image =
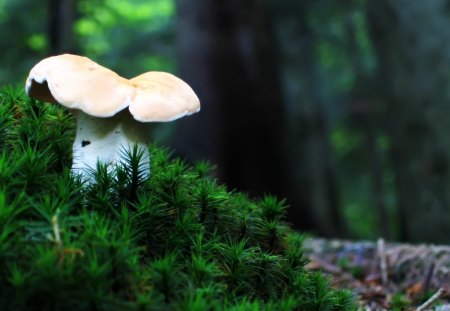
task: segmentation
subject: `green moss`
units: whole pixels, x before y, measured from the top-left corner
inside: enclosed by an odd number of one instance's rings
[[[306,259],[303,254],[302,236],[291,230],[284,221],[286,203],[269,196],[254,201],[241,193],[229,191],[210,176],[208,164],[200,163],[192,167],[178,159],[172,159],[167,150],[151,145],[152,169],[150,180],[143,179],[137,150],[124,152],[125,166],[111,173],[101,164],[94,173],[97,182],[89,186],[70,174],[71,149],[74,133],[72,116],[59,107],[30,100],[20,91],[9,88],[1,91],[0,99],[0,309],[9,310],[355,310],[355,300],[351,292],[332,289],[322,275],[305,270]]]

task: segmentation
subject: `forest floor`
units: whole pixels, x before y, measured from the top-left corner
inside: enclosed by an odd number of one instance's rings
[[[381,239],[376,242],[363,242],[317,239],[306,239],[305,244],[310,260],[308,267],[313,270],[320,270],[330,275],[333,286],[353,289],[359,296],[361,303],[360,310],[425,310],[450,311],[450,247],[434,245],[417,245],[393,243],[386,243]]]

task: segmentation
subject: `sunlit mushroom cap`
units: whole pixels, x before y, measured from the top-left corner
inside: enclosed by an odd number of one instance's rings
[[[114,72],[100,65],[85,57],[67,54],[47,58],[41,61],[32,68],[26,82],[26,93],[33,98],[49,102],[57,102],[66,107],[73,109],[78,109],[94,117],[110,117],[127,107],[136,120],[142,122],[158,122],[171,121],[199,111],[200,107],[199,99],[189,85],[172,74],[161,72],[148,72],[129,80],[121,77]]]
[[[130,105],[129,109],[134,118],[141,122],[160,122],[171,121],[196,112],[200,111],[200,101],[190,86],[182,80],[171,74],[163,72],[147,72],[136,77],[130,80],[131,84],[137,89],[133,100]]]
[[[134,89],[130,84],[128,80],[121,77],[114,72],[100,65],[85,57],[67,54],[50,57],[41,61],[32,68],[26,82],[26,91],[29,96],[36,99],[51,102],[57,102],[66,107],[74,109],[78,109],[92,116],[99,117],[110,117],[127,107],[130,103],[134,94]]]

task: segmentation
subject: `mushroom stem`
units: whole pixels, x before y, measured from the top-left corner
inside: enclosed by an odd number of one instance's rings
[[[150,164],[148,146],[148,127],[145,123],[137,122],[126,109],[112,117],[106,118],[93,117],[79,110],[73,111],[77,121],[77,128],[75,140],[73,146],[73,157],[72,172],[81,175],[83,180],[89,182],[93,181],[92,173],[97,167],[97,162],[107,164],[110,170],[116,165],[120,165],[123,155],[124,150],[132,150],[135,143],[143,154],[141,162],[146,173],[146,179],[150,174]]]

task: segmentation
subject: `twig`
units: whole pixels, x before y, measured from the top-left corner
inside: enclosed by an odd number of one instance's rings
[[[418,311],[423,311],[427,309],[433,302],[441,297],[445,292],[444,288],[440,288],[436,293],[420,306],[415,310]]]
[[[73,248],[64,248],[61,238],[61,230],[59,226],[59,209],[57,209],[55,214],[51,219],[51,221],[53,234],[52,236],[49,232],[48,237],[48,239],[55,243],[57,248],[60,253],[59,264],[60,266],[63,262],[66,254],[71,254],[72,256],[72,260],[74,260],[78,254],[80,257],[84,257],[84,253],[81,249]]]
[[[62,243],[61,238],[59,224],[58,222],[59,210],[56,210],[55,216],[54,214],[51,219],[51,223],[52,227],[53,235],[49,233],[47,236],[48,239],[55,243],[57,247],[62,247]]]
[[[380,261],[380,268],[381,272],[382,284],[385,285],[388,283],[387,263],[386,257],[385,246],[385,244],[384,239],[380,238],[377,242],[377,249]]]
[[[55,243],[59,246],[62,244],[60,235],[60,231],[58,221],[58,213],[56,213],[52,218],[51,223],[52,221],[52,227],[54,235],[54,239]]]
[[[433,261],[427,271],[427,273],[424,280],[423,285],[424,292],[426,292],[429,290],[433,276],[434,276],[435,267],[435,263]]]
[[[334,274],[339,274],[343,272],[341,268],[326,261],[317,256],[313,255],[309,257],[311,258],[311,259],[318,264],[318,265],[323,271]]]

